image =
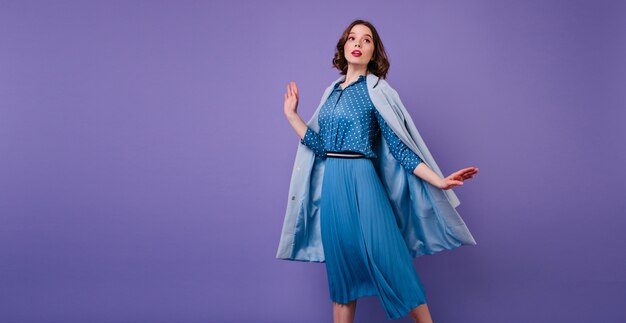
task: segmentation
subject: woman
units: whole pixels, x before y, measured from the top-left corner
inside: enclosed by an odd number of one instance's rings
[[[468,167],[443,178],[423,143],[416,144],[414,150],[406,145],[407,135],[399,135],[399,123],[388,124],[390,107],[383,110],[380,97],[385,96],[393,97],[394,91],[385,83],[388,88],[385,94],[370,95],[378,79],[386,77],[389,65],[383,45],[373,24],[358,19],[347,27],[338,43],[333,64],[345,77],[328,88],[310,124],[319,122],[319,132],[305,123],[297,113],[298,89],[293,81],[288,86],[284,98],[284,114],[300,138],[300,143],[313,152],[315,160],[311,169],[302,170],[298,162],[294,168],[293,186],[296,172],[309,172],[307,187],[312,189],[300,195],[298,204],[295,193],[291,198],[295,204],[292,213],[304,214],[304,224],[291,222],[286,216],[278,258],[287,259],[325,262],[335,322],[353,322],[357,299],[364,296],[378,296],[389,319],[397,319],[409,315],[416,322],[432,322],[422,284],[413,266],[412,257],[421,254],[430,254],[445,249],[451,249],[463,244],[477,244],[454,209],[456,203],[441,206],[444,199],[420,180],[425,181],[436,189],[445,190],[460,185],[478,172],[478,168]],[[389,196],[389,179],[380,180],[390,172],[376,166],[385,160],[384,151],[389,151],[406,172],[421,179],[399,179],[419,188],[421,194],[411,195],[410,200],[420,200],[419,209]],[[406,211],[410,213],[431,212],[418,218],[428,219],[434,228],[446,228],[432,245],[423,233],[439,235],[425,226],[419,233],[409,230],[411,224],[403,224],[402,232],[394,215]],[[316,243],[315,234],[302,236],[301,232],[310,232],[316,228],[315,217],[305,214],[315,203],[303,203],[316,193],[314,179],[310,179],[314,172],[323,172],[321,190],[319,194],[319,227],[324,255],[315,256],[315,250],[322,250]],[[415,151],[422,151],[421,156],[428,156],[429,164],[435,165],[437,172],[433,171]],[[419,136],[415,130],[406,132],[415,137]],[[398,109],[400,101],[389,101]],[[411,238],[420,236],[423,241]],[[295,255],[294,248],[298,249],[299,255]]]

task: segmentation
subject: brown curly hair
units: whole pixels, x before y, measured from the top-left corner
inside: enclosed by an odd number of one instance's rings
[[[337,44],[335,53],[332,62],[332,66],[340,70],[340,74],[344,75],[347,74],[348,63],[344,55],[344,46],[351,30],[355,25],[360,24],[367,26],[372,32],[374,51],[372,58],[367,67],[368,72],[374,74],[380,78],[385,79],[390,66],[389,61],[382,42],[375,27],[368,21],[357,19],[352,22],[344,31]]]

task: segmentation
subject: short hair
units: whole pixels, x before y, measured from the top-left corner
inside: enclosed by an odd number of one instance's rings
[[[384,46],[376,29],[369,21],[358,19],[352,22],[344,31],[337,44],[333,60],[331,65],[339,70],[343,76],[347,73],[348,63],[344,55],[344,46],[349,36],[350,31],[354,26],[359,24],[367,26],[371,30],[373,39],[374,49],[372,60],[368,63],[367,70],[371,73],[381,78],[385,79],[390,66],[388,58],[384,48]]]

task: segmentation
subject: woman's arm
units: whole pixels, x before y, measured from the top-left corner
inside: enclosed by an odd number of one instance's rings
[[[422,163],[421,158],[414,153],[410,148],[405,145],[389,126],[377,110],[375,110],[376,119],[378,124],[378,127],[391,152],[395,159],[399,161],[402,166],[412,173],[418,164]]]
[[[325,156],[325,151],[322,139],[320,135],[312,130],[302,119],[297,112],[298,98],[298,90],[295,82],[290,82],[287,88],[287,92],[284,97],[285,100],[284,105],[284,113],[288,121],[301,139],[301,143],[310,148],[317,156]]]
[[[307,125],[298,114],[294,112],[295,113],[286,114],[286,117],[289,122],[295,131],[302,140],[304,140],[304,138],[308,129]]]
[[[434,186],[440,188],[442,188],[442,184],[443,178],[442,178],[431,169],[423,162],[421,162],[413,171],[414,175],[419,177],[428,182]]]
[[[393,156],[408,170],[417,176],[436,187],[443,189],[448,189],[463,184],[463,180],[471,178],[479,169],[471,167],[460,170],[445,178],[442,178],[423,162],[420,157],[408,148],[393,131],[378,112],[379,111],[375,111],[379,126],[383,136],[387,143]]]
[[[459,170],[444,178],[442,178],[422,161],[412,170],[412,173],[436,187],[443,189],[449,189],[455,186],[463,185],[464,180],[473,178],[473,175],[477,174],[479,169],[475,167],[469,167]],[[387,84],[387,88],[400,105],[404,108],[397,92],[386,83],[382,84]]]
[[[317,133],[309,127],[305,123],[298,114],[287,116],[287,118],[294,129],[298,134],[301,138],[300,142],[310,148],[316,155],[324,157],[326,154],[324,146],[322,137]],[[304,132],[304,135],[301,133]]]

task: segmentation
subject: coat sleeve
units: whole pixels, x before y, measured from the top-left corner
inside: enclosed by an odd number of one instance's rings
[[[384,119],[377,110],[375,112],[378,125],[383,137],[387,143],[392,154],[402,165],[406,169],[412,173],[417,166],[422,162],[421,158],[414,153],[410,148],[406,146],[388,125]]]
[[[304,138],[301,139],[300,142],[310,148],[317,155],[323,157],[327,156],[326,155],[323,140],[319,133],[317,133],[308,126]]]

